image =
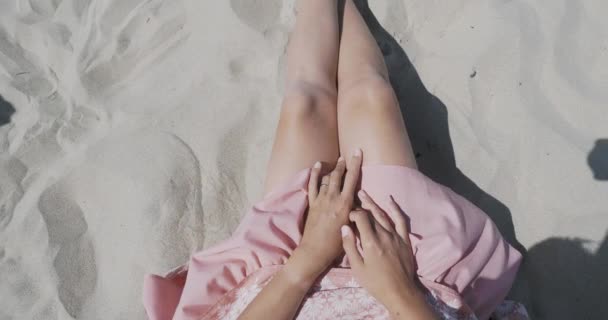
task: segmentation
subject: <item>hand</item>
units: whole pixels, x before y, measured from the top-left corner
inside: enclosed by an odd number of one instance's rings
[[[343,253],[340,227],[348,222],[348,217],[353,206],[355,189],[359,178],[362,160],[361,150],[357,149],[349,163],[349,168],[346,173],[346,161],[342,158],[338,159],[335,169],[329,174],[322,177],[319,187],[319,180],[321,172],[321,164],[317,162],[311,172],[308,188],[308,194],[309,208],[302,239],[299,246],[291,257],[304,257],[297,260],[307,264],[305,274],[313,280],[332,264],[338,256]],[[342,183],[345,172],[344,183]]]
[[[359,196],[363,208],[369,210],[372,214],[371,218],[367,211],[361,209],[350,212],[350,220],[355,223],[359,233],[362,252],[358,251],[356,240],[356,236],[351,228],[346,225],[342,227],[344,249],[350,262],[353,273],[358,282],[375,298],[387,308],[393,315],[405,313],[402,308],[409,303],[409,307],[415,307],[405,311],[409,314],[426,307],[423,297],[416,284],[416,276],[414,259],[408,235],[408,228],[402,211],[391,196],[388,214],[380,208],[366,192],[361,189]],[[419,316],[425,313],[414,313]]]

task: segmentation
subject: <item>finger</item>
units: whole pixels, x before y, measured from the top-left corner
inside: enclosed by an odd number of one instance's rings
[[[319,194],[321,194],[326,193],[329,187],[330,176],[328,175],[326,175],[322,177],[321,182],[319,189]]]
[[[363,246],[369,242],[375,241],[375,235],[374,228],[367,212],[363,210],[355,210],[350,213],[349,217],[350,221],[354,222],[359,232],[360,238]]]
[[[390,197],[388,214],[393,221],[395,225],[395,229],[398,234],[404,241],[404,242],[409,243],[409,231],[405,217],[405,213],[403,211],[397,203],[392,195]]]
[[[392,224],[387,215],[376,203],[364,190],[360,190],[358,194],[360,200],[364,209],[371,211],[373,216],[378,222],[382,227],[388,231],[393,231],[394,229]]]
[[[356,237],[352,229],[349,226],[345,225],[341,227],[341,229],[343,248],[348,258],[351,265],[351,268],[356,269],[360,267],[363,263],[363,259],[360,254],[357,248],[356,241]]]
[[[339,157],[335,169],[331,172],[330,176],[329,189],[330,192],[340,192],[341,188],[342,180],[342,178],[346,169],[346,164],[343,157]]]
[[[361,149],[357,148],[353,154],[353,156],[350,160],[348,166],[344,183],[342,190],[342,194],[348,195],[352,198],[354,198],[354,193],[356,189],[358,181],[360,176],[362,160],[362,153]]]
[[[321,166],[322,168],[321,162],[317,161],[311,170],[311,172],[308,185],[308,197],[309,203],[316,199],[318,192],[319,184],[318,186],[321,169]]]
[[[356,246],[360,254],[363,252],[361,244],[361,236],[359,230],[353,226],[351,229],[353,231],[356,241]]]

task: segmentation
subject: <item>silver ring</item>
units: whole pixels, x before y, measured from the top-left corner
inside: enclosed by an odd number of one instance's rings
[[[329,186],[329,184],[321,184],[321,186]]]

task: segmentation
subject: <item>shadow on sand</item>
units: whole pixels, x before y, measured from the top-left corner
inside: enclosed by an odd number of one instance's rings
[[[448,108],[436,97],[427,91],[415,68],[404,51],[396,40],[382,27],[369,8],[367,0],[355,1],[367,24],[383,52],[390,76],[391,83],[396,92],[420,170],[435,181],[449,187],[476,205],[487,213],[497,226],[507,241],[521,252],[525,252],[524,248],[516,239],[510,211],[504,204],[482,190],[457,168],[448,125]]]
[[[585,239],[550,238],[540,242],[529,249],[527,257],[520,270],[527,280],[527,295],[525,303],[533,319],[561,320],[572,319],[605,319],[608,315],[608,305],[606,301],[608,294],[608,234],[593,254],[588,246],[594,243]]]
[[[589,241],[578,239],[550,238],[535,245],[528,251],[517,241],[510,210],[502,203],[481,189],[457,168],[449,131],[448,116],[448,108],[436,97],[427,91],[412,63],[397,41],[380,24],[370,9],[367,0],[357,0],[356,4],[382,50],[389,70],[391,82],[396,92],[417,159],[420,170],[435,181],[447,186],[485,211],[498,227],[505,239],[525,256],[510,297],[525,304],[533,319],[600,319],[608,314],[605,300],[608,295],[608,239],[605,240],[594,255],[584,247]],[[589,156],[588,160],[597,180],[608,180],[608,140],[598,140],[596,147]]]
[[[11,117],[15,112],[15,110],[13,106],[8,102],[0,95],[0,127],[10,123],[11,119]]]
[[[598,139],[595,143],[594,147],[589,154],[587,159],[589,167],[591,169],[595,179],[598,180],[608,181],[608,139]]]

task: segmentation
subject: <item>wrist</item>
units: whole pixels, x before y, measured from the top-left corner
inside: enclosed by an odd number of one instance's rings
[[[417,287],[405,286],[397,290],[393,290],[389,296],[389,298],[384,304],[388,311],[392,314],[403,314],[414,306],[419,304],[424,301],[424,297],[421,291]]]
[[[307,290],[313,285],[316,280],[324,270],[324,269],[311,264],[311,259],[307,258],[306,251],[296,249],[288,260],[283,269],[285,274],[293,285],[303,288]]]
[[[394,300],[387,305],[385,305],[390,314],[392,319],[437,319],[427,303],[423,292],[417,288],[413,289],[409,289],[400,294],[396,295]]]

